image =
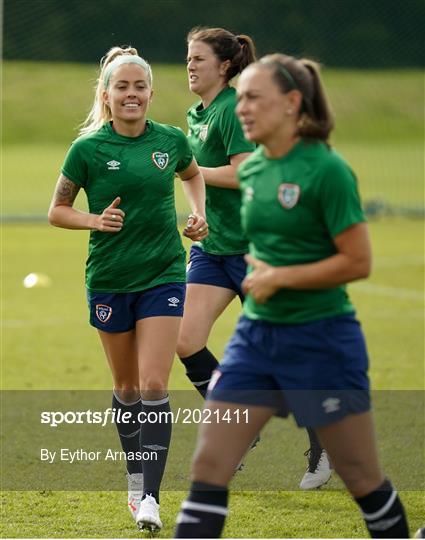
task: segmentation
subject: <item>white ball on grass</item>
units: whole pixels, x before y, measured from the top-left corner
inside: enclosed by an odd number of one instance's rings
[[[28,289],[38,287],[46,287],[50,286],[51,282],[50,278],[44,274],[34,273],[30,273],[24,278],[23,283],[24,288]]]

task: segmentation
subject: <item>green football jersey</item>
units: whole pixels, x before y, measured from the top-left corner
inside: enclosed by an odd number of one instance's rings
[[[238,169],[243,199],[241,212],[243,227],[250,241],[250,255],[273,266],[286,266],[309,263],[324,259],[338,253],[332,239],[353,224],[365,221],[357,188],[356,178],[347,164],[337,153],[322,142],[309,143],[301,141],[283,158],[272,159],[265,156],[263,147],[259,147]],[[332,288],[309,290],[280,289],[265,304],[257,304],[249,294],[244,305],[244,313],[248,318],[280,323],[297,324],[346,313],[352,313],[354,309],[347,295],[345,286],[337,286]]]
[[[125,212],[124,225],[120,232],[114,233],[90,231],[89,253],[86,265],[86,285],[89,290],[103,292],[123,292],[140,291],[165,283],[185,281],[185,253],[178,230],[174,199],[174,179],[176,171],[182,171],[190,165],[193,155],[185,135],[179,128],[160,124],[149,120],[144,133],[138,137],[128,137],[117,134],[109,123],[94,133],[79,137],[72,145],[67,155],[61,173],[86,191],[90,213],[99,214],[118,196],[122,198],[119,207]]]
[[[255,149],[255,145],[247,141],[244,137],[240,122],[235,113],[236,101],[236,90],[231,87],[225,87],[215,98],[205,110],[200,102],[188,110],[187,118],[189,130],[188,138],[195,157],[200,166],[211,167],[218,167],[230,164],[230,156],[241,153],[251,152]],[[206,185],[206,215],[209,228],[209,236],[199,244],[208,253],[220,255],[230,255],[248,252],[248,242],[242,231],[240,219],[241,193],[239,189],[230,189],[211,186]]]

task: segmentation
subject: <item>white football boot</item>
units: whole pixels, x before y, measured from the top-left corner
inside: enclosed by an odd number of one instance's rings
[[[140,507],[140,506],[143,495],[143,473],[127,474],[128,486],[128,507],[131,514],[135,521]]]
[[[246,453],[242,458],[235,470],[234,474],[243,470],[245,466],[244,460],[248,452],[255,449],[260,441],[261,440],[259,435],[256,437]]]
[[[156,501],[154,497],[150,495],[146,495],[146,497],[141,501],[136,519],[137,525],[140,530],[148,530],[152,532],[159,531],[163,526],[159,516],[159,511],[160,505]]]
[[[300,488],[306,490],[317,489],[326,484],[329,480],[332,474],[332,470],[326,451],[323,449],[319,449],[319,451],[315,451],[315,449],[309,449],[305,454],[308,458],[308,468],[300,483]]]

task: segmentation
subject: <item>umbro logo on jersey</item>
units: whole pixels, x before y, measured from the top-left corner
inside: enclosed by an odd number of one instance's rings
[[[168,306],[173,307],[178,307],[178,305],[180,302],[180,300],[179,299],[175,297],[170,297],[172,298],[168,298],[168,302],[169,302]]]
[[[169,160],[169,155],[168,153],[158,152],[154,152],[152,155],[152,159],[154,163],[159,169],[163,170],[167,167]]]
[[[322,406],[324,409],[325,413],[330,413],[338,411],[340,408],[340,399],[338,398],[334,398],[330,397],[328,398],[322,402]]]
[[[99,320],[100,322],[105,323],[111,318],[113,309],[109,306],[101,304],[96,304],[95,309],[96,316]]]
[[[200,126],[199,135],[199,139],[203,142],[207,139],[208,133],[208,127],[210,127],[206,124],[207,125],[202,125]]]
[[[299,199],[300,195],[300,188],[298,185],[289,183],[284,183],[279,186],[278,191],[278,199],[282,206],[286,209],[292,209],[297,203]]]
[[[120,162],[119,162],[115,160],[110,160],[112,161],[107,162],[108,168],[108,170],[119,170]]]

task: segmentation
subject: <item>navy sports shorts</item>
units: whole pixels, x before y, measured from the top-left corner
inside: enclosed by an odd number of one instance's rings
[[[241,289],[241,284],[246,274],[247,265],[244,259],[244,255],[217,255],[206,253],[197,245],[191,247],[189,261],[186,275],[187,283],[191,283],[212,285],[229,289],[234,290],[243,302],[244,295]]]
[[[90,324],[100,330],[107,332],[125,332],[135,328],[136,321],[144,318],[162,316],[173,316],[182,317],[185,297],[185,283],[169,283],[139,292],[119,293],[108,293],[88,291],[87,295],[90,313]]]
[[[224,360],[213,376],[209,388],[208,399],[213,400],[270,407],[275,409],[278,416],[287,416],[291,412],[299,426],[318,427],[338,421],[350,414],[364,412],[370,409],[369,381],[367,373],[368,359],[365,341],[359,322],[351,314],[332,317],[304,324],[292,325],[275,324],[264,321],[254,321],[242,316],[224,354]]]

